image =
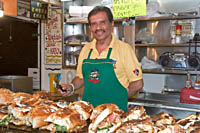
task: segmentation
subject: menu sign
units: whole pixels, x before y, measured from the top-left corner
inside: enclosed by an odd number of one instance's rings
[[[124,18],[129,17],[142,16],[146,16],[146,0],[113,0],[113,14],[114,18]]]
[[[51,18],[47,20],[45,31],[45,64],[51,65],[55,65],[62,64],[62,24],[62,13],[61,9],[57,8],[58,9],[52,9],[52,13]]]
[[[31,0],[31,5],[30,3],[31,6],[30,17],[36,19],[46,20],[48,17],[48,4],[43,3],[36,1]]]

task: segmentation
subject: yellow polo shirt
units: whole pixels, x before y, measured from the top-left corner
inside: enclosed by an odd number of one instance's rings
[[[82,71],[82,64],[83,60],[88,58],[88,55],[90,51],[90,49],[94,49],[93,50],[91,54],[90,59],[97,59],[106,58],[109,48],[112,48],[112,51],[110,57],[113,61],[113,67],[117,78],[122,85],[126,88],[128,87],[130,81],[136,81],[142,79],[142,71],[136,56],[134,51],[130,45],[115,38],[114,34],[112,34],[112,40],[110,46],[99,54],[96,48],[96,41],[95,39],[91,42],[87,44],[83,47],[79,56],[77,70],[76,76],[83,78]]]

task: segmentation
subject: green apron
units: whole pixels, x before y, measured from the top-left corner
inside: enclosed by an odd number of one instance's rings
[[[126,88],[124,88],[118,80],[115,74],[113,66],[113,60],[109,58],[112,50],[110,47],[107,56],[107,58],[103,59],[90,59],[90,56],[92,52],[92,48],[89,53],[88,58],[83,60],[82,70],[83,74],[84,82],[85,87],[84,88],[83,99],[82,100],[90,102],[94,107],[101,104],[110,103],[116,104],[117,106],[125,111],[127,110],[128,104],[128,94]]]

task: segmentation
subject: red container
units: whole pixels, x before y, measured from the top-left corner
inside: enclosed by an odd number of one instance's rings
[[[182,29],[182,25],[176,25],[176,35],[181,35]]]
[[[191,88],[187,89],[189,88],[183,88],[181,89],[180,102],[187,103],[196,104],[200,104],[200,90],[195,89]]]

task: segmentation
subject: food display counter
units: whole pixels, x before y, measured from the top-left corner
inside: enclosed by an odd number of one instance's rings
[[[139,120],[140,117],[144,120],[149,116],[157,114],[160,117],[159,113],[164,112],[166,116],[171,116],[167,114],[171,114],[175,117],[174,120],[177,120],[182,119],[189,115],[199,113],[200,111],[200,105],[196,104],[192,104],[180,103],[180,95],[176,94],[168,94],[148,93],[141,93],[138,98],[133,99],[129,99],[129,102],[128,102],[130,110],[126,112],[127,113],[128,112],[131,114],[129,111],[132,110],[131,112],[134,114],[134,112],[138,112],[139,111],[140,113],[134,116],[140,115],[142,115],[137,117],[138,122],[142,120]],[[42,130],[38,128],[31,128],[34,126],[19,126],[12,124],[14,123],[9,123],[8,125],[2,126],[0,128],[0,132],[3,133],[25,133],[50,133],[50,131],[44,130]],[[74,95],[66,97],[64,97],[56,95],[51,95],[48,100],[56,101],[65,102],[69,103],[79,101],[80,103],[80,98],[78,94],[74,94]],[[83,128],[78,131],[78,132],[83,133],[88,132],[88,127],[91,121],[87,120]],[[44,105],[46,103],[46,105],[50,106],[51,104],[52,108],[54,104],[47,103],[45,101]],[[152,120],[148,122],[154,122],[156,125],[155,121]],[[122,115],[121,118],[127,118]],[[141,116],[143,115],[146,117],[142,118]],[[11,108],[10,109],[15,106],[9,106]],[[30,114],[31,118],[32,118],[31,112]],[[41,101],[41,105],[43,104],[42,101]],[[154,125],[155,129],[157,127]],[[40,101],[41,100],[43,99],[38,100]],[[69,106],[70,108],[70,103]],[[36,109],[36,104],[35,107]]]
[[[129,99],[129,107],[137,105],[144,106],[146,110],[147,114],[151,115],[156,114],[161,112],[165,112],[173,115],[178,119],[180,119],[185,117],[191,114],[196,114],[194,113],[200,112],[200,105],[198,104],[193,104],[181,103],[180,100],[180,94],[169,94],[151,93],[141,93],[138,98],[134,99]]]

